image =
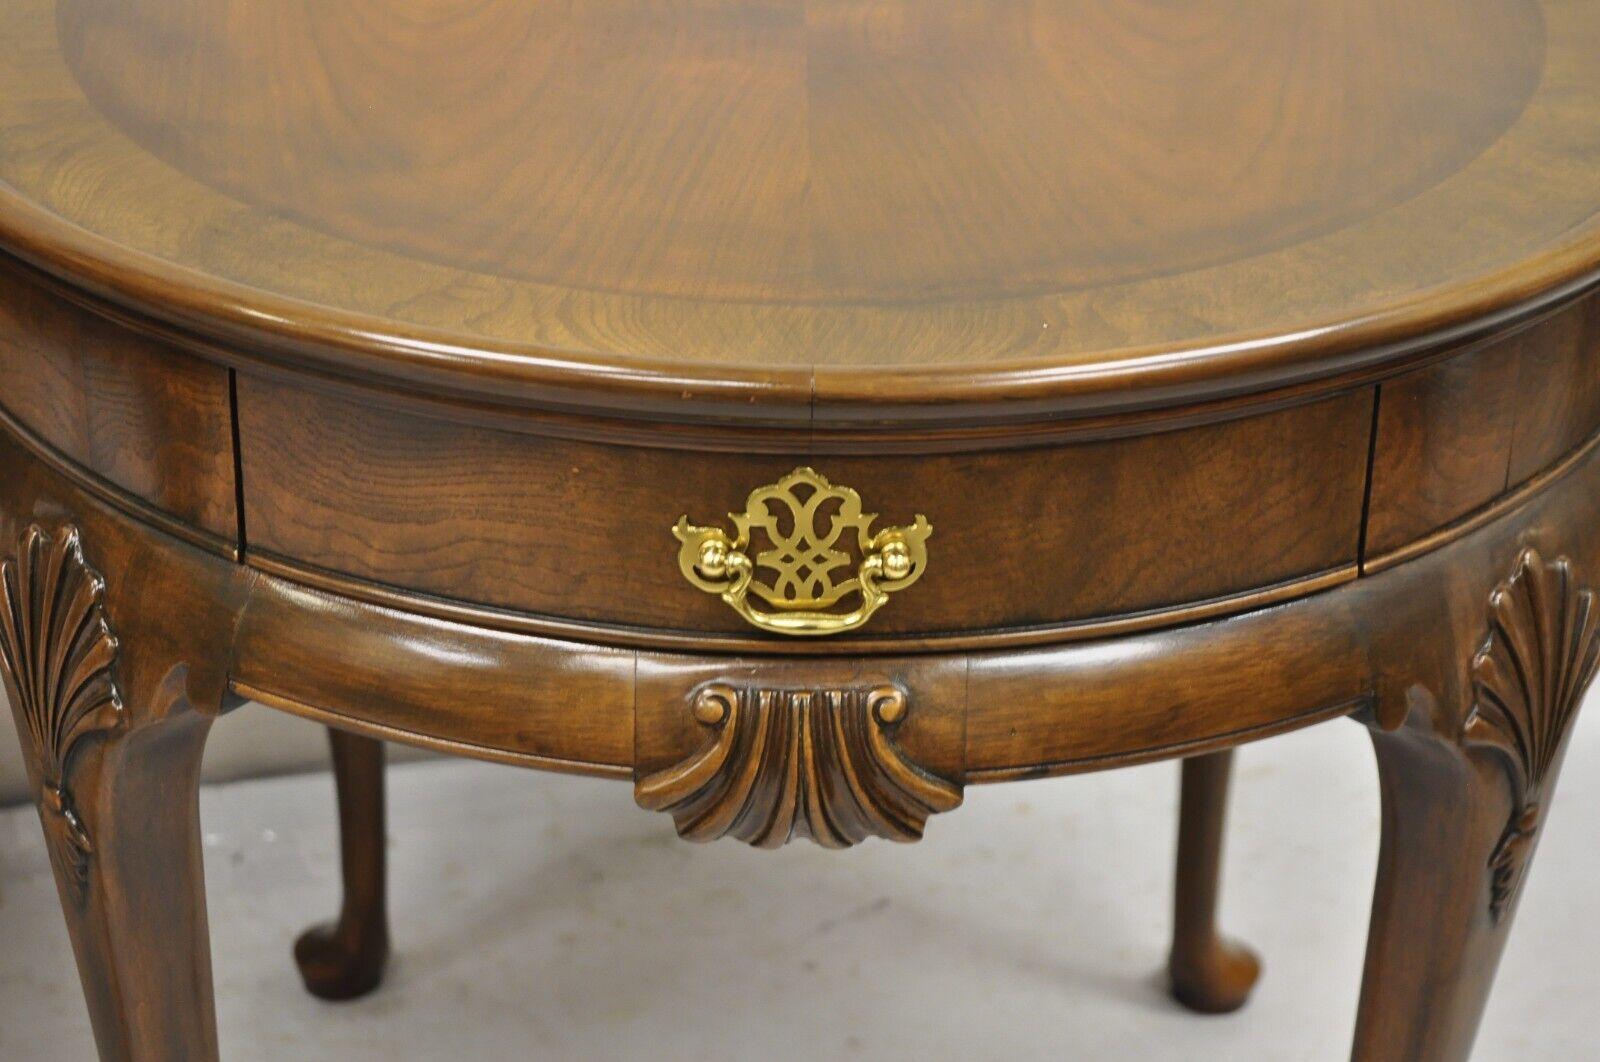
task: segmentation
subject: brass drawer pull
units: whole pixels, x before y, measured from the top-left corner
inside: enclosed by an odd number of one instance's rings
[[[751,624],[765,631],[792,636],[827,636],[858,629],[896,592],[912,585],[927,567],[926,541],[933,529],[920,513],[912,525],[870,530],[877,514],[863,513],[861,498],[854,489],[835,485],[808,467],[800,467],[775,483],[757,488],[748,495],[744,512],[728,514],[737,532],[732,538],[722,529],[689,525],[687,516],[680,517],[673,532],[680,542],[679,566],[687,581],[703,591],[716,594]],[[846,535],[853,529],[860,560],[849,579],[835,578],[853,562]],[[772,547],[750,554],[753,533],[762,534]],[[860,601],[850,612],[835,611],[836,606],[854,594]],[[773,574],[769,582],[756,578],[757,572]],[[757,598],[769,608],[760,608],[751,598]]]

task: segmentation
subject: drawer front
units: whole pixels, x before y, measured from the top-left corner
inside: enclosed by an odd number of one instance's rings
[[[720,453],[605,445],[478,426],[241,374],[238,399],[249,550],[391,586],[542,616],[663,631],[760,636],[722,600],[689,584],[678,565],[677,519],[729,528],[728,513],[744,511],[749,493],[807,463],[831,481],[854,489],[882,526],[910,524],[921,514],[932,524],[925,574],[886,604],[854,638],[999,631],[1065,624],[1209,600],[1352,565],[1356,556],[1371,416],[1371,391],[1359,391],[1251,418],[1140,437],[1037,449],[930,455],[824,456]]]
[[[1369,558],[1404,548],[1487,505],[1559,461],[1600,430],[1600,296],[1590,294],[1533,325],[1476,350],[1386,381],[1381,388],[1367,548]]]
[[[187,524],[230,542],[237,534],[228,370],[189,356],[89,312],[55,294],[27,268],[0,257],[0,406],[28,433],[70,461]]]

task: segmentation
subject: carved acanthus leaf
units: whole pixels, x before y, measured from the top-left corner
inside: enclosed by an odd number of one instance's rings
[[[51,537],[33,525],[23,533],[14,556],[0,565],[3,601],[0,611],[0,659],[8,693],[25,731],[41,780],[39,802],[52,855],[62,878],[82,896],[87,884],[93,844],[74,803],[67,776],[73,752],[85,734],[118,726],[124,707],[112,672],[118,645],[103,615],[104,580],[84,561],[77,529],[68,525]]]
[[[1465,720],[1462,737],[1466,745],[1490,751],[1503,764],[1511,789],[1514,811],[1491,857],[1491,911],[1497,920],[1504,914],[1519,889],[1541,819],[1545,784],[1552,774],[1585,691],[1600,665],[1600,620],[1593,591],[1577,589],[1570,564],[1564,557],[1546,563],[1535,550],[1522,552],[1512,577],[1495,589],[1490,598],[1490,632],[1472,664],[1475,705]]]
[[[741,688],[715,683],[700,690],[693,702],[694,717],[712,733],[704,747],[681,763],[637,780],[634,794],[640,806],[672,813],[680,836],[701,842],[729,835],[761,848],[779,847],[798,834],[829,848],[849,847],[873,835],[905,843],[921,838],[928,815],[954,808],[963,801],[960,787],[908,761],[892,737],[908,708],[906,694],[892,686],[858,689],[796,690]]]

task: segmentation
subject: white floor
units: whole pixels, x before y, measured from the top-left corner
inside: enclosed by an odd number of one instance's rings
[[[1378,822],[1375,776],[1363,731],[1344,721],[1244,749],[1236,779],[1226,922],[1264,953],[1268,970],[1252,1004],[1236,1017],[1195,1018],[1165,1000],[1159,975],[1167,930],[1176,768],[1160,765],[1081,778],[969,789],[966,807],[931,821],[928,840],[910,848],[875,842],[841,855],[799,845],[769,854],[726,843],[702,848],[675,840],[668,819],[633,808],[628,786],[463,763],[418,763],[391,769],[393,920],[398,953],[387,984],[367,1001],[331,1007],[303,995],[287,955],[303,923],[332,912],[336,896],[331,787],[323,775],[209,787],[203,803],[221,1037],[228,1060],[969,1058],[1333,1060],[1345,1057],[1360,969]],[[1600,1059],[1600,858],[1592,815],[1600,796],[1600,706],[1579,731],[1479,1043],[1480,1060]],[[0,813],[0,1060],[87,1060],[93,1051],[34,816],[16,808]]]

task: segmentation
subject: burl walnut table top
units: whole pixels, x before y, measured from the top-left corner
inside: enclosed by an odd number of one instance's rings
[[[1372,732],[1385,825],[1354,1052],[1359,1062],[1458,1062],[1468,1054],[1600,644],[1600,0],[0,0],[0,657],[102,1053],[107,1059],[215,1059],[196,790],[207,728],[251,702],[333,727],[347,897],[338,925],[303,937],[295,955],[313,993],[345,999],[376,986],[386,957],[381,741],[630,782],[634,802],[689,841],[915,842],[973,786],[1176,758],[1185,761],[1171,981],[1183,1003],[1210,1012],[1242,1005],[1260,968],[1214,924],[1231,748],[1344,716]]]
[[[1457,319],[1494,314],[1594,266],[1600,158],[1591,123],[1600,99],[1600,9],[1581,0],[1343,0],[1333,3],[976,0],[938,3],[829,0],[270,4],[223,0],[13,0],[0,15],[0,240],[50,269],[93,280],[128,308],[333,371],[392,375],[454,391],[612,407],[690,393],[793,421],[796,407],[873,400],[877,418],[896,403],[1036,399],[1048,405],[1120,407],[1306,379],[1395,356]]]

